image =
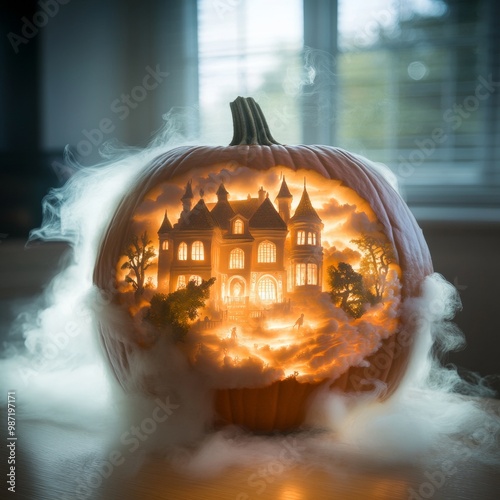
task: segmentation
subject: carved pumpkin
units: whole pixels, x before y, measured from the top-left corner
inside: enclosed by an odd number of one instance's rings
[[[368,160],[332,146],[285,146],[274,141],[259,106],[251,99],[238,98],[231,105],[234,123],[234,138],[228,147],[180,147],[167,152],[146,167],[119,206],[101,244],[94,272],[95,285],[113,294],[115,306],[129,319],[127,328],[101,322],[102,340],[117,378],[128,391],[140,388],[154,393],[147,380],[139,381],[129,360],[135,350],[153,356],[159,340],[168,336],[171,348],[180,350],[192,369],[215,389],[215,406],[219,422],[237,424],[256,431],[290,430],[302,425],[308,400],[322,383],[346,392],[372,390],[375,384],[385,383],[384,398],[393,393],[405,371],[413,341],[414,327],[403,306],[405,299],[418,295],[422,279],[432,272],[431,258],[421,232],[404,201]]]

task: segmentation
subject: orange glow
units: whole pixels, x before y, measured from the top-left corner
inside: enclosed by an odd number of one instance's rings
[[[294,485],[289,484],[284,486],[281,490],[279,494],[279,500],[303,500],[305,497],[304,493],[302,489]]]
[[[235,385],[243,384],[238,374],[248,375],[256,384],[292,376],[301,381],[319,381],[325,378],[335,379],[350,367],[362,364],[364,359],[379,348],[381,341],[397,332],[401,269],[386,248],[388,264],[385,268],[374,267],[359,242],[365,237],[373,237],[381,249],[388,243],[369,204],[351,189],[309,170],[290,171],[283,166],[260,172],[241,167],[234,172],[223,168],[217,175],[198,173],[156,187],[148,193],[132,219],[131,235],[147,231],[156,253],[144,273],[144,289],[139,300],[129,281],[136,278],[132,270],[121,267],[128,261],[124,255],[117,264],[118,284],[122,300],[133,316],[144,313],[152,296],[158,292],[165,294],[174,292],[182,280],[217,278],[204,307],[200,309],[180,347],[193,365],[209,377],[221,375]],[[363,294],[351,291],[331,296],[332,284],[328,270],[343,263],[351,273],[351,288],[356,279],[363,279]],[[176,249],[180,245],[188,246],[187,258],[178,263]],[[358,297],[358,309],[351,309],[347,301]],[[212,215],[224,207],[226,219]]]

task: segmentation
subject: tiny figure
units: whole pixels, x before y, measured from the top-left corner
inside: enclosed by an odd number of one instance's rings
[[[299,331],[301,329],[299,328],[303,325],[304,319],[304,313],[301,314],[301,315],[296,321],[292,328],[296,328],[294,327],[297,326]]]
[[[231,340],[236,340],[237,338],[236,327],[233,327],[231,330]]]

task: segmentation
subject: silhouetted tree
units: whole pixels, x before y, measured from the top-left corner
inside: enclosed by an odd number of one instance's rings
[[[328,278],[328,282],[331,288],[330,295],[334,303],[354,318],[359,318],[363,312],[363,304],[365,300],[365,291],[363,283],[363,278],[361,274],[354,271],[351,265],[344,262],[340,262],[337,267],[332,265],[327,268]]]
[[[198,310],[203,307],[209,296],[210,288],[217,278],[213,277],[208,280],[203,280],[198,286],[195,281],[190,281],[185,287],[168,294],[164,294],[160,293],[154,294],[151,300],[151,306],[146,315],[146,320],[155,326],[160,329],[171,328],[173,335],[176,340],[182,339],[189,330],[190,322],[198,316]]]
[[[144,292],[145,272],[150,266],[156,254],[146,230],[141,236],[133,235],[130,240],[127,248],[123,253],[128,259],[121,267],[121,269],[128,269],[132,272],[125,277],[125,281],[133,286],[135,293],[136,300],[140,298]]]
[[[351,242],[356,244],[363,255],[360,264],[360,272],[363,277],[364,285],[367,291],[367,299],[372,303],[376,303],[381,301],[384,293],[390,264],[394,261],[394,255],[391,243],[382,234],[378,236],[363,235],[362,238],[351,240]]]

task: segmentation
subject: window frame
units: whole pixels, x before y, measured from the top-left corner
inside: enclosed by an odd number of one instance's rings
[[[186,242],[182,241],[179,245],[177,251],[177,257],[178,261],[187,261],[188,259],[188,246]]]
[[[197,275],[190,275],[188,282],[190,282],[194,281],[197,286],[198,286],[202,283],[203,279],[201,276]]]
[[[238,235],[244,234],[244,222],[239,218],[238,218],[234,220],[233,225],[233,234],[240,234]]]
[[[240,248],[238,247],[231,250],[229,254],[229,269],[240,269],[240,270],[245,268],[245,252]]]
[[[182,289],[186,287],[187,284],[186,277],[185,275],[179,275],[177,279],[176,291],[177,290]]]
[[[298,230],[297,233],[297,239],[296,237],[297,245],[301,246],[306,244],[306,231],[304,230]]]
[[[192,243],[191,248],[191,260],[199,262],[205,260],[205,249],[204,244],[201,240],[197,240]]]
[[[268,240],[263,240],[265,241],[260,242],[258,246],[257,255],[257,262],[260,264],[265,264],[276,263],[277,255],[277,251],[276,244]]]
[[[397,157],[402,150],[394,147],[387,163],[399,183],[408,204],[419,220],[452,220],[463,219],[483,221],[497,221],[500,217],[500,155],[496,139],[499,133],[500,93],[497,88],[490,96],[486,104],[488,108],[481,122],[483,130],[478,134],[484,142],[480,149],[483,154],[479,157],[478,181],[473,184],[452,184],[442,180],[429,178],[429,184],[423,184],[424,180],[408,179]],[[332,120],[331,116],[338,116],[342,98],[339,82],[339,58],[347,49],[339,47],[339,0],[329,2],[303,2],[303,47],[312,47],[317,55],[326,55],[320,59],[322,71],[316,74],[314,82],[307,87],[307,93],[301,96],[302,115],[301,122],[302,144],[323,144],[343,147],[338,141],[337,120]],[[500,37],[496,24],[500,14],[499,4],[493,0],[481,0],[481,17],[477,22],[481,29],[473,35],[475,43],[483,48],[476,72],[487,78],[491,73],[493,81],[500,81],[499,53]],[[450,27],[458,32],[455,36],[432,42],[432,47],[453,44],[460,48],[465,41],[458,29],[460,25],[456,22],[443,25],[443,30],[450,32]],[[450,88],[445,96],[450,106],[461,103],[453,93],[458,81],[451,63],[448,75],[441,81]],[[386,50],[397,59],[403,46],[399,40],[397,44],[389,41],[377,45],[376,49]],[[450,178],[455,170],[454,160],[449,161]],[[372,23],[366,29],[374,29],[377,20],[375,11]],[[379,161],[370,150],[366,155],[374,162]],[[371,51],[373,47],[355,47],[354,50]],[[189,29],[196,45],[197,30]],[[365,155],[364,149],[351,149],[354,153]],[[471,159],[463,168],[475,168]],[[454,152],[457,146],[450,143],[449,150]],[[191,101],[197,102],[197,93]],[[443,172],[447,168],[443,163]]]

